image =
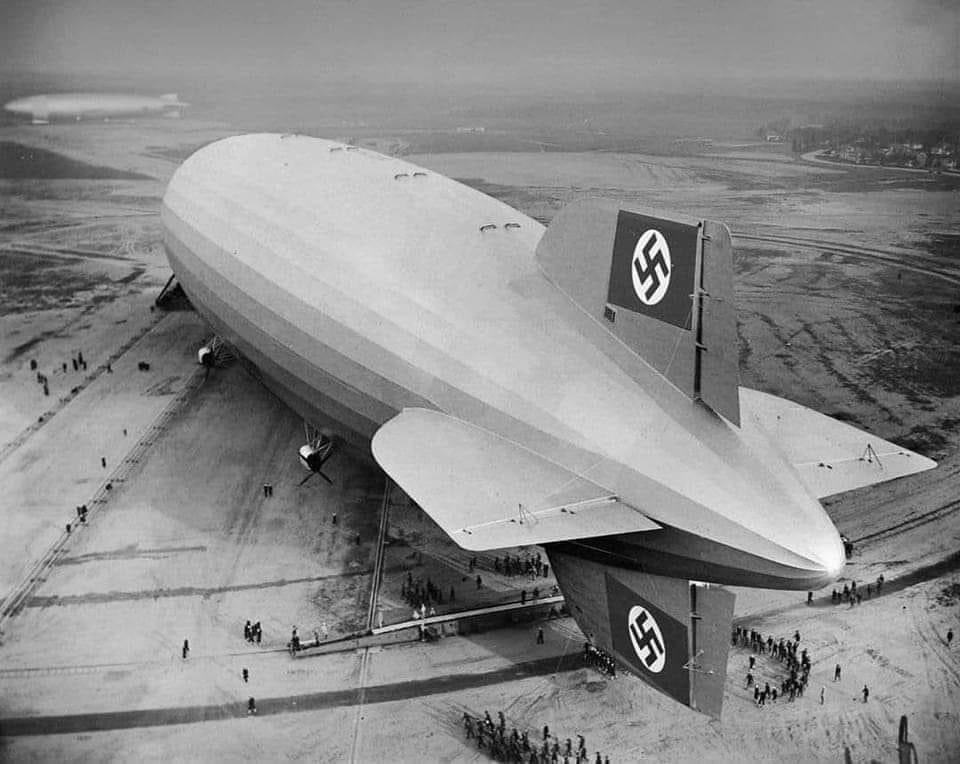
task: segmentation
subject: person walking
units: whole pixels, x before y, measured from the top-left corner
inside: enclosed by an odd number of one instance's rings
[[[248,683],[249,675],[248,669],[245,667],[243,668],[242,669],[242,679],[244,683]]]
[[[251,696],[248,700],[248,714],[256,714],[257,710],[255,700],[255,698]]]
[[[863,697],[863,701],[865,704],[868,700],[869,694],[869,690],[866,684],[864,687],[862,691]]]
[[[188,640],[185,639],[182,648],[182,659],[185,660],[187,659],[190,649]]]
[[[820,692],[820,705],[824,705],[825,695],[825,687],[822,686]]]
[[[544,644],[544,631],[542,627],[539,627],[538,629],[536,641],[537,644]]]
[[[840,680],[841,678],[841,668],[840,664],[836,664],[835,666],[834,679],[835,682]]]

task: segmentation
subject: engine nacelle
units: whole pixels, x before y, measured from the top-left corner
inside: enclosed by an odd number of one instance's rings
[[[198,363],[203,366],[212,367],[215,361],[215,354],[213,348],[205,345],[198,350]]]
[[[299,458],[300,462],[304,468],[312,472],[316,472],[321,468],[325,449],[321,448],[314,448],[309,444],[305,444],[299,448]]]

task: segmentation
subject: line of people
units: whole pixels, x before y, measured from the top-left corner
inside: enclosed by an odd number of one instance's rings
[[[531,741],[528,731],[518,732],[516,726],[507,734],[505,717],[502,711],[498,711],[498,720],[496,724],[487,710],[483,718],[464,712],[462,720],[467,740],[475,740],[478,750],[485,750],[497,761],[514,762],[518,764],[588,764],[590,760],[584,736],[577,735],[578,743],[575,751],[572,738],[567,738],[564,745],[558,737],[552,736],[548,725],[544,725],[542,742]],[[610,764],[609,757],[601,757],[599,750],[595,755],[594,764]]]
[[[550,566],[543,559],[539,551],[533,556],[527,555],[522,558],[518,555],[512,557],[508,552],[502,559],[498,556],[494,556],[493,569],[497,573],[508,576],[526,575],[531,580],[540,577],[548,577]],[[474,556],[469,559],[468,569],[472,574],[479,566],[478,558]]]
[[[861,604],[864,597],[862,590],[858,590],[856,581],[852,581],[849,585],[845,584],[842,590],[833,589],[831,593],[831,600],[834,604],[849,603],[850,607]],[[876,591],[877,595],[881,595],[885,578],[881,573],[876,580]],[[873,595],[873,584],[867,584],[866,591],[866,599],[868,599]]]

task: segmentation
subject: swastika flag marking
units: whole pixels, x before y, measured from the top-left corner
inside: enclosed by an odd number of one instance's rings
[[[618,215],[608,290],[608,302],[631,311],[649,316],[688,330],[692,322],[692,295],[694,290],[698,231],[697,226],[621,210]]]

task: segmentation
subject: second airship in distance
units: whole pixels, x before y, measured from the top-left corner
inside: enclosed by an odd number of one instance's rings
[[[173,93],[152,97],[129,94],[103,93],[60,93],[28,96],[11,100],[4,105],[5,111],[18,117],[28,118],[35,124],[46,124],[53,121],[89,120],[144,116],[179,117],[187,104],[183,102]]]

